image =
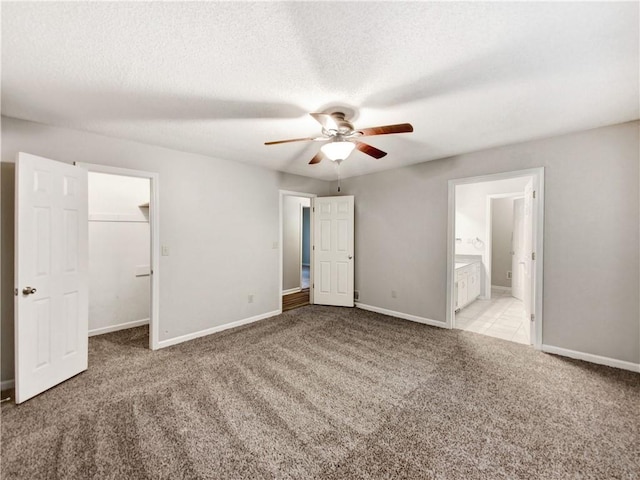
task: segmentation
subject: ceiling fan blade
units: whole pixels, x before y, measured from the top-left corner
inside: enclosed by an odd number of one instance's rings
[[[413,128],[411,124],[407,123],[400,124],[383,126],[360,129],[359,131],[363,136],[380,135],[386,134],[405,133],[413,132]]]
[[[363,142],[355,141],[356,148],[360,151],[364,153],[377,159],[379,159],[387,155],[387,153]]]
[[[321,162],[325,157],[324,153],[321,151],[319,151],[311,160],[309,163],[310,164],[316,164]]]
[[[273,145],[278,144],[295,142],[302,141],[312,141],[317,139],[315,138],[310,137],[306,138],[301,138],[278,141],[265,142],[265,145]]]
[[[321,124],[324,130],[339,130],[339,126],[332,115],[323,113],[309,113],[317,122]]]

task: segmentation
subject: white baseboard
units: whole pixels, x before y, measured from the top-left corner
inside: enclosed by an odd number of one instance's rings
[[[203,330],[158,342],[158,348],[164,348],[198,338],[209,335],[229,329],[252,323],[278,315],[282,313],[281,309],[275,311],[269,312],[255,316]]]
[[[296,287],[287,290],[283,290],[282,293],[283,297],[285,295],[287,295],[300,292],[301,291],[301,287]]]
[[[447,323],[426,318],[404,313],[373,306],[360,303],[356,301],[355,306],[362,309],[406,320],[438,327],[445,328]]]
[[[131,322],[129,322],[111,326],[98,328],[89,330],[88,335],[89,337],[117,331],[127,329],[144,325],[149,324],[149,318]]]
[[[15,383],[13,379],[9,380],[6,380],[0,381],[0,390],[5,390],[10,389],[14,387]]]
[[[546,353],[554,354],[571,358],[582,360],[593,363],[631,371],[640,373],[640,364],[637,364],[630,362],[611,358],[562,348],[543,344],[542,347],[542,351]]]
[[[496,290],[503,291],[511,291],[512,289],[512,287],[499,286],[495,285],[491,285],[491,288]]]

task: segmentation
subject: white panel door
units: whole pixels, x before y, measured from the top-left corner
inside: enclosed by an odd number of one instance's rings
[[[512,242],[512,296],[522,301],[524,297],[525,265],[526,253],[524,243],[524,199],[521,198],[514,201],[513,231]]]
[[[314,254],[313,302],[316,304],[354,307],[354,196],[339,196],[337,197],[316,197],[313,202],[314,232],[313,250]]]
[[[88,228],[87,170],[71,165],[19,152],[16,165],[15,266],[15,386],[16,402],[20,403],[87,369],[88,359]]]
[[[523,300],[526,318],[531,320],[531,316],[534,311],[533,303],[534,299],[535,270],[533,260],[533,213],[533,182],[531,179],[525,187],[523,221],[524,266],[525,265],[524,271]],[[535,327],[534,322],[530,322],[530,343],[535,343]]]

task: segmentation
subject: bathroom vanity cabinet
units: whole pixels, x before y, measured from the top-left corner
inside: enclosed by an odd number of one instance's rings
[[[481,261],[469,262],[456,263],[455,268],[455,309],[458,310],[463,308],[477,299],[480,294],[481,288]]]

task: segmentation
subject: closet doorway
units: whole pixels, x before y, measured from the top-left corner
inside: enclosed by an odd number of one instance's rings
[[[91,164],[77,164],[88,170],[89,296],[89,337],[149,325],[148,329],[131,330],[129,341],[139,343],[152,349],[157,348],[158,336],[157,320],[158,312],[158,254],[158,174]]]

